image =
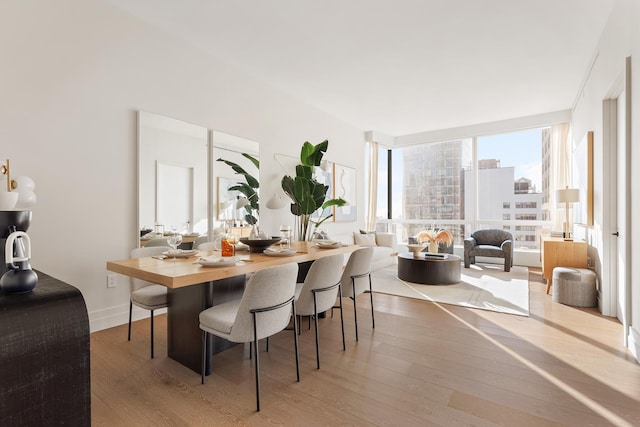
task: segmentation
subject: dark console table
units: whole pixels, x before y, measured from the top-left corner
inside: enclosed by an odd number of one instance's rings
[[[78,289],[38,271],[38,284],[31,293],[7,295],[0,292],[0,426],[48,426],[52,425],[91,426],[90,359],[90,339],[88,315],[83,297]]]
[[[422,253],[415,256],[411,253],[402,253],[398,255],[398,278],[409,282],[422,284],[439,285],[453,284],[461,281],[461,257],[447,253],[443,258],[430,257]]]

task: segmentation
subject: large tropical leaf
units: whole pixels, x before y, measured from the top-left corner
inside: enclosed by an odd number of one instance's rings
[[[216,160],[223,162],[232,168],[235,173],[239,174],[244,176],[248,185],[254,188],[259,188],[259,181],[245,170],[244,168],[237,164],[237,163],[220,158]],[[246,154],[251,160],[252,157]]]

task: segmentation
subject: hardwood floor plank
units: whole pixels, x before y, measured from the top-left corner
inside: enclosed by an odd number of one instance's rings
[[[127,324],[92,334],[91,343],[93,425],[99,426],[318,425],[514,426],[593,425],[640,426],[640,367],[622,344],[622,327],[616,320],[603,317],[594,309],[581,309],[553,303],[545,291],[545,285],[536,269],[530,269],[530,317],[515,316],[374,293],[376,329],[372,329],[368,296],[358,298],[359,342],[354,341],[353,306],[345,300],[346,351],[342,351],[339,316],[320,319],[321,369],[316,369],[314,332],[305,328],[300,336],[301,382],[296,382],[291,331],[285,331],[271,338],[269,353],[260,344],[262,412],[255,412],[254,371],[246,346],[240,344],[214,356],[212,373],[201,386],[199,375],[166,356],[166,315],[157,316],[155,332],[156,359],[149,359],[149,318],[133,323],[132,341],[127,342]]]

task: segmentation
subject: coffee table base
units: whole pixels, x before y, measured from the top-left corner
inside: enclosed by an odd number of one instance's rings
[[[458,283],[461,279],[461,259],[459,256],[448,254],[445,259],[435,259],[427,257],[423,254],[419,254],[416,258],[412,253],[403,253],[398,255],[398,278],[405,281],[414,283],[434,285],[445,285]]]

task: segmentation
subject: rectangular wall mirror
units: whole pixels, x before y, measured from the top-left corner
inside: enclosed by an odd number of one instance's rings
[[[168,233],[172,227],[191,237],[183,240],[188,244],[193,243],[197,236],[211,235],[224,227],[245,226],[247,209],[236,203],[240,192],[227,190],[239,182],[246,182],[244,177],[235,173],[231,167],[217,159],[221,158],[238,164],[259,181],[259,169],[241,153],[246,153],[259,160],[259,146],[257,142],[218,131],[210,131],[205,127],[145,111],[138,111],[138,234],[140,246],[146,245],[149,239],[142,237],[156,231],[156,227]],[[228,209],[221,213],[217,204],[220,199]],[[254,209],[252,213],[257,216],[260,209]],[[255,200],[254,206],[259,207],[259,200]],[[218,189],[221,181],[224,188]]]

